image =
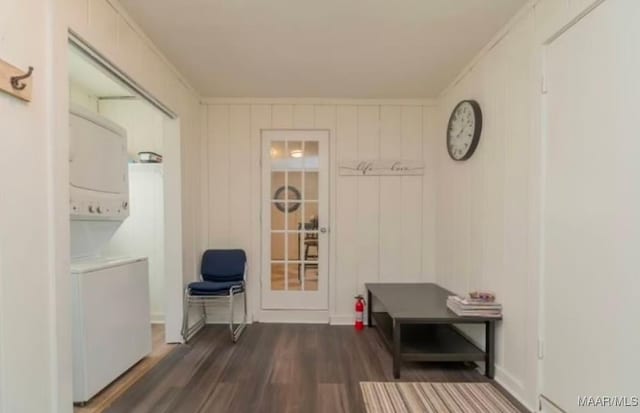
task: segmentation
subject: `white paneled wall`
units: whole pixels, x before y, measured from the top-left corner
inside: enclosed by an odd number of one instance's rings
[[[513,392],[531,403],[535,400],[536,338],[535,312],[537,307],[537,297],[531,288],[535,237],[530,234],[529,220],[537,207],[532,201],[531,163],[538,160],[531,157],[532,142],[536,141],[534,125],[539,112],[534,98],[539,90],[539,77],[536,68],[534,17],[530,12],[454,87],[443,96],[440,105],[440,129],[444,131],[450,114],[456,103],[464,99],[476,99],[483,110],[483,129],[480,143],[473,157],[465,162],[455,162],[449,158],[444,144],[438,147],[437,238],[437,281],[460,295],[478,289],[495,291],[504,308],[505,320],[499,324],[497,334],[497,378]],[[482,343],[482,331],[469,330]]]
[[[49,412],[66,402],[71,409],[70,362],[70,336],[60,338],[55,335],[56,331],[68,332],[70,321],[57,323],[56,318],[70,314],[52,298],[52,288],[59,283],[51,258],[56,252],[56,241],[65,241],[64,234],[58,234],[50,211],[60,206],[52,201],[53,187],[49,162],[53,156],[51,149],[56,142],[49,132],[56,126],[50,121],[55,115],[49,103],[52,87],[43,80],[50,71],[53,61],[47,49],[50,39],[48,27],[51,15],[41,0],[26,0],[14,1],[0,0],[0,58],[19,67],[34,66],[40,73],[39,80],[33,82],[33,102],[25,104],[6,94],[0,92],[0,186],[2,193],[0,221],[0,413]],[[67,369],[61,372],[57,367],[58,362]],[[68,88],[63,82],[62,93]],[[64,285],[70,286],[71,276]],[[69,294],[59,297],[69,300]],[[58,345],[69,346],[60,350]]]
[[[139,99],[100,99],[98,102],[98,112],[102,115],[122,126],[127,130],[127,142],[129,159],[138,160],[138,153],[142,151],[151,151],[159,154],[163,154],[163,124],[164,118],[162,113],[148,103]]]
[[[483,110],[483,129],[480,143],[473,157],[465,162],[454,162],[449,157],[444,144],[437,146],[437,213],[436,270],[438,283],[461,295],[475,289],[493,290],[504,306],[504,318],[497,331],[497,356],[496,379],[528,406],[536,406],[538,391],[538,334],[541,159],[540,121],[541,117],[542,44],[596,2],[592,0],[540,0],[529,3],[502,33],[498,35],[440,97],[437,127],[444,132],[450,114],[456,103],[464,99],[476,99]],[[468,329],[469,333],[482,344],[482,331]]]
[[[352,320],[353,295],[364,292],[363,284],[368,281],[434,281],[435,204],[433,134],[434,108],[428,105],[402,103],[392,104],[351,103],[273,103],[258,101],[254,103],[244,101],[237,104],[213,103],[206,106],[203,122],[207,125],[206,143],[203,147],[209,158],[204,175],[208,180],[207,212],[208,234],[206,245],[211,248],[241,247],[248,251],[251,269],[250,280],[253,313],[259,313],[260,213],[261,192],[260,183],[260,130],[264,128],[301,129],[329,129],[331,134],[330,201],[331,205],[330,230],[330,313],[334,322],[347,322]],[[343,177],[337,175],[337,162],[343,160],[374,159],[378,158],[423,159],[426,167],[424,177]]]
[[[166,295],[165,291],[164,238],[165,232],[164,227],[163,164],[129,164],[130,215],[117,230],[103,251],[103,256],[120,256],[147,257],[149,268],[149,298],[151,323],[164,323]]]

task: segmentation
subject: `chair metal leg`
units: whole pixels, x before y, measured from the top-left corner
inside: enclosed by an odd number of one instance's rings
[[[197,332],[206,324],[206,304],[203,300],[201,303],[203,315],[193,326],[189,326],[189,314],[191,306],[192,301],[188,289],[185,289],[183,307],[183,321],[182,325],[181,334],[183,338],[185,344],[188,343],[189,339]]]
[[[239,287],[231,287],[227,296],[205,297],[201,296],[195,297],[190,297],[188,288],[185,290],[184,299],[182,334],[185,343],[202,327],[206,324],[206,317],[207,305],[211,304],[215,301],[228,299],[229,307],[229,331],[232,340],[235,344],[246,326],[247,320],[247,306],[246,291],[244,291],[245,286]],[[243,295],[243,314],[242,321],[236,325],[234,322],[234,295]],[[197,304],[200,303],[202,310],[202,318],[191,327],[189,325],[189,312],[191,304]]]
[[[185,343],[186,343],[188,338],[187,335],[188,327],[189,319],[188,321],[189,305],[189,299],[188,288],[186,288],[184,293],[183,302],[183,321],[181,334],[183,338]]]
[[[234,333],[233,320],[234,322],[233,302],[233,295],[231,292],[229,296],[230,310],[230,319],[229,328],[232,341],[234,342],[236,341]]]
[[[246,290],[236,293],[238,295],[242,295],[244,302],[243,308],[244,312],[242,322],[240,323],[234,328],[234,322],[233,299],[234,295],[233,292],[233,288],[232,288],[229,295],[230,309],[230,321],[229,325],[231,337],[233,342],[237,342],[238,339],[246,326],[247,318],[247,301]]]
[[[246,289],[243,295],[244,313],[243,318],[243,322],[246,326],[248,313],[247,308],[247,298]]]
[[[246,326],[247,320],[247,298],[246,291],[245,291],[241,293],[244,302],[243,305],[244,312],[242,321],[236,328],[233,334],[234,338],[233,337],[234,344],[238,339],[244,330]]]

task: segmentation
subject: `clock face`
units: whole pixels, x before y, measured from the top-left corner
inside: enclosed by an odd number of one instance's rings
[[[447,144],[448,152],[451,158],[458,161],[469,159],[477,147],[482,127],[482,116],[480,107],[476,101],[470,100],[463,100],[454,109],[449,120],[447,132]]]

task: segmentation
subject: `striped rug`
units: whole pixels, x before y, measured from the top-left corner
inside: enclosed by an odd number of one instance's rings
[[[519,411],[508,399],[489,383],[426,383],[394,382],[360,382],[367,413],[412,413],[416,412],[435,413],[518,413]]]

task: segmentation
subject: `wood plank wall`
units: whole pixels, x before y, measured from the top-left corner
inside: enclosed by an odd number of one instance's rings
[[[209,248],[240,247],[248,250],[250,261],[251,309],[259,312],[260,244],[260,128],[329,129],[331,134],[330,209],[330,313],[334,322],[349,322],[352,318],[353,295],[363,292],[363,284],[368,281],[434,281],[435,229],[435,164],[434,141],[439,134],[433,130],[435,107],[418,104],[288,104],[259,102],[236,104],[215,103],[204,106],[203,120],[207,130],[201,148],[207,159],[203,175],[207,181],[206,223],[208,234],[205,243]],[[337,161],[378,158],[424,159],[425,176],[387,177],[337,177]]]

